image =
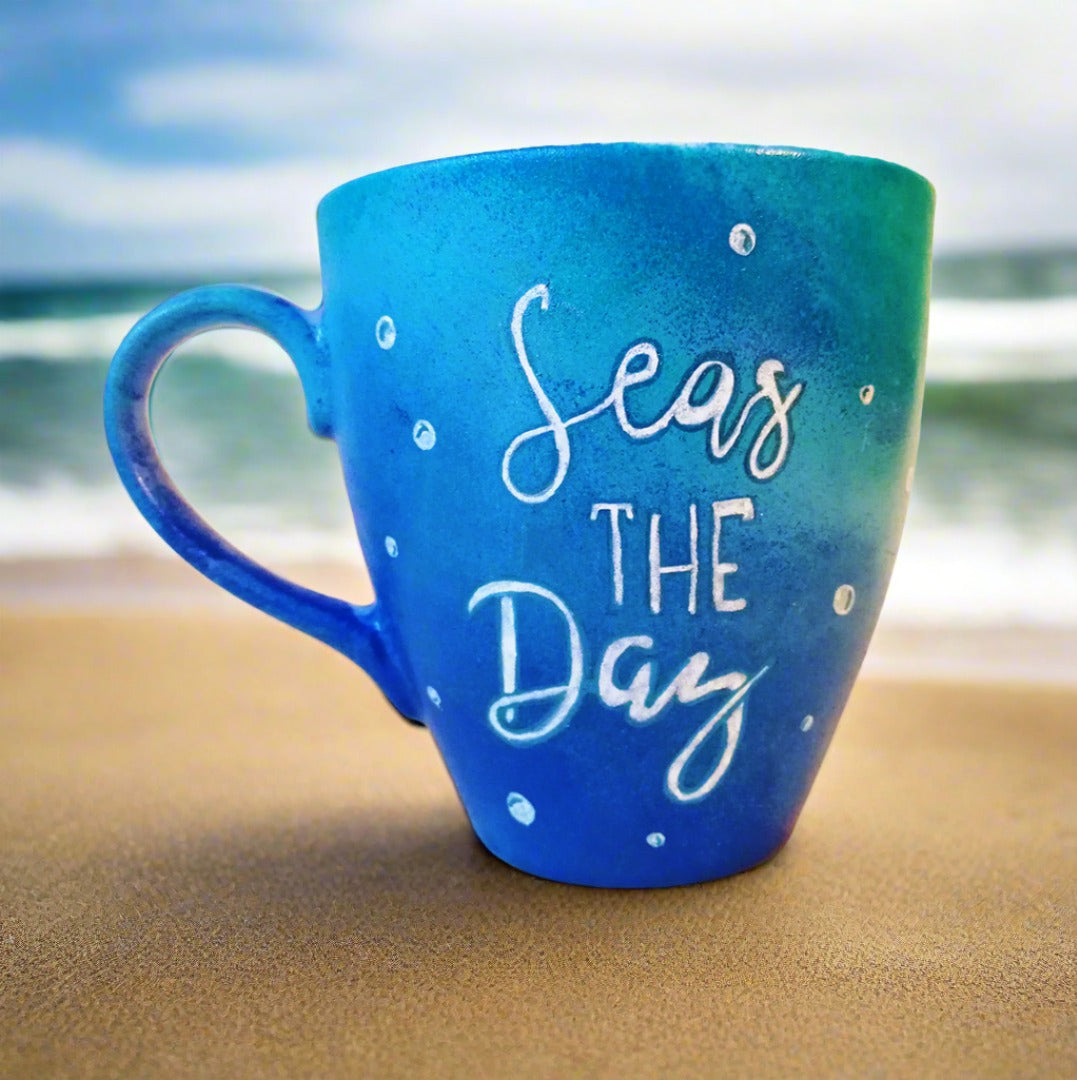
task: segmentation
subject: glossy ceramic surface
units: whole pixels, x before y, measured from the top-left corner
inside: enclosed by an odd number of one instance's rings
[[[348,654],[372,674],[398,710],[430,727],[480,839],[498,856],[537,875],[610,887],[679,884],[732,874],[772,856],[790,834],[861,663],[885,593],[912,479],[922,390],[933,192],[918,174],[881,161],[785,148],[620,145],[510,151],[403,167],[350,182],[323,199],[318,214],[325,305],[313,313],[242,285],[204,288],[174,297],[136,325],[115,357],[105,404],[109,441],[123,481],[152,526],[186,559],[234,593]],[[315,433],[335,439],[378,602],[365,610],[297,588],[249,562],[206,527],[176,494],[156,459],[145,414],[152,378],[171,349],[189,335],[222,325],[250,325],[277,338],[297,363]]]

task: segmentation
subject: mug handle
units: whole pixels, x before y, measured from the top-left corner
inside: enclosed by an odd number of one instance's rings
[[[149,400],[156,377],[173,350],[187,339],[213,329],[236,327],[260,331],[278,343],[294,362],[304,391],[310,427],[316,436],[332,437],[330,394],[330,359],[321,328],[321,308],[308,311],[267,290],[241,285],[218,285],[190,289],[165,301],[139,320],[122,341],[109,368],[105,394],[105,426],[109,449],[127,492],[150,525],[179,555],[209,579],[241,599],[343,653],[370,674],[396,709],[411,720],[418,717],[417,701],[401,657],[396,654],[384,629],[384,617],[376,603],[360,607],[290,582],[251,560],[214,531],[180,495],[158,456],[150,427]]]

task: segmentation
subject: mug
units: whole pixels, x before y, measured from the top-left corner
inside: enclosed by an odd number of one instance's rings
[[[168,300],[136,323],[112,360],[105,405],[108,441],[122,481],[151,526],[186,560],[226,590],[348,655],[373,678],[400,714],[429,726],[480,841],[510,865],[556,881],[614,887],[666,886],[719,878],[768,860],[788,839],[858,671],[885,594],[910,491],[921,409],[934,191],[922,176],[889,162],[814,150],[762,146],[610,144],[495,152],[403,166],[345,183],[322,199],[317,214],[324,302],[312,311],[246,285],[199,287]],[[147,416],[151,384],[170,351],[190,336],[222,326],[252,327],[277,340],[296,364],[314,434],[335,440],[377,602],[361,608],[284,581],[231,547],[182,500],[157,457]]]

